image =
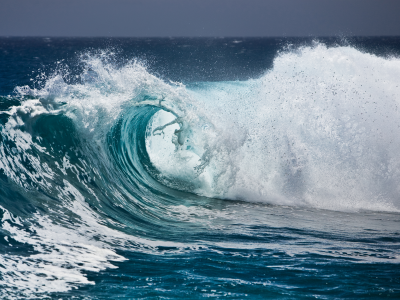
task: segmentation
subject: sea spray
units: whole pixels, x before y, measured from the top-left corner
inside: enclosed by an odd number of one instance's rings
[[[197,189],[198,193],[214,197],[281,204],[304,205],[330,209],[349,209],[396,210],[400,208],[398,183],[400,179],[400,163],[398,154],[400,127],[400,88],[397,79],[400,75],[400,60],[393,58],[382,58],[362,52],[350,47],[340,47],[328,48],[320,43],[312,47],[306,47],[280,54],[274,61],[274,67],[260,78],[243,82],[224,82],[199,84],[188,89],[192,104],[203,117],[204,124],[193,124],[192,126],[208,126],[209,130],[197,128],[197,134],[206,136],[202,151],[207,147],[208,155],[204,175],[213,182],[205,184],[204,190]],[[176,159],[176,162],[161,162],[160,159],[167,160],[165,153],[149,148],[149,154],[157,167],[163,172],[185,176],[198,165],[204,162],[201,157],[191,158],[193,145],[180,151],[173,151],[171,145],[167,157]],[[172,140],[177,124],[165,139]],[[153,145],[161,145],[159,137]],[[192,171],[191,181],[198,175]],[[155,122],[159,125],[164,113]],[[210,137],[209,131],[219,139]],[[187,171],[181,171],[187,165]]]

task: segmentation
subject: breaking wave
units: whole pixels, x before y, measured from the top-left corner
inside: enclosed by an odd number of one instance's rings
[[[284,51],[275,58],[273,68],[257,79],[231,82],[201,82],[185,85],[174,82],[166,82],[149,73],[140,61],[132,61],[117,67],[108,51],[82,55],[83,71],[78,75],[70,75],[67,65],[47,76],[40,87],[17,87],[14,97],[1,97],[1,132],[0,159],[2,230],[14,234],[3,245],[23,243],[31,245],[29,252],[3,255],[0,262],[3,286],[19,288],[21,293],[63,291],[82,283],[90,283],[81,271],[96,271],[113,267],[112,262],[125,260],[110,245],[128,246],[139,250],[186,251],[200,246],[186,238],[188,227],[181,224],[185,208],[187,216],[197,214],[189,210],[193,203],[217,201],[223,199],[344,211],[377,211],[400,212],[400,110],[400,59],[384,58],[361,52],[351,47],[328,47],[318,43],[313,46]],[[16,272],[30,281],[15,280]]]

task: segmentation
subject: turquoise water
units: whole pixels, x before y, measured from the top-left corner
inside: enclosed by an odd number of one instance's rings
[[[73,39],[5,38],[0,40],[0,225],[0,296],[5,299],[47,298],[64,299],[197,299],[201,298],[264,299],[338,299],[400,297],[400,189],[400,138],[400,83],[400,42],[398,38],[312,39]]]

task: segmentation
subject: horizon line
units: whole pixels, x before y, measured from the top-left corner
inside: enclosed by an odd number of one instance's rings
[[[341,35],[315,35],[293,36],[284,36],[286,35],[278,36],[216,36],[99,36],[72,36],[68,36],[36,35],[0,35],[0,38],[126,38],[149,39],[153,38],[164,39],[186,38],[189,39],[204,39],[208,38],[215,39],[232,39],[261,38],[352,38],[375,37],[386,37],[391,38],[400,37],[400,35]]]

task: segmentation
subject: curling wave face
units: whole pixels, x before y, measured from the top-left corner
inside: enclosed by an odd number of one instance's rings
[[[14,234],[13,243],[26,243],[33,246],[25,260],[9,255],[2,258],[0,266],[3,270],[2,284],[29,293],[40,285],[38,292],[65,291],[78,284],[89,282],[82,272],[100,270],[112,267],[112,262],[125,260],[112,249],[116,245],[146,252],[164,247],[182,251],[199,247],[192,237],[203,224],[187,223],[187,218],[196,217],[210,219],[210,214],[191,211],[191,205],[217,200],[213,198],[348,211],[366,210],[400,212],[400,155],[400,113],[398,109],[400,102],[400,60],[396,58],[383,58],[361,52],[351,47],[327,47],[321,44],[280,53],[275,59],[273,68],[259,78],[241,82],[204,82],[185,85],[173,82],[167,83],[149,73],[143,65],[134,61],[118,67],[111,63],[107,52],[82,56],[84,69],[79,78],[70,78],[65,66],[49,77],[41,88],[16,87],[16,98],[2,98],[2,103],[10,103],[0,114],[1,120],[0,175],[8,180],[2,191],[2,229]],[[17,281],[7,268],[31,276],[30,285]],[[71,261],[71,272],[61,275],[67,261]],[[24,205],[15,206],[11,199],[17,199]],[[52,275],[55,279],[53,285],[47,285]]]

